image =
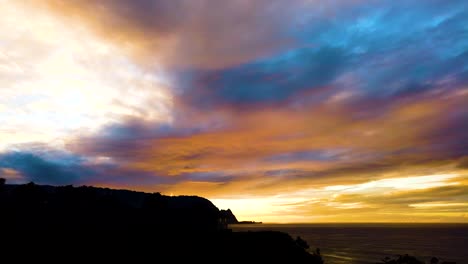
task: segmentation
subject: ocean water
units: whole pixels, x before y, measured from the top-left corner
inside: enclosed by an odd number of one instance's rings
[[[454,261],[458,264],[468,264],[468,224],[255,224],[253,225],[233,225],[229,227],[235,231],[253,231],[270,230],[286,232],[295,238],[299,236],[308,242],[311,251],[319,247],[326,264],[362,264],[378,262],[386,256],[392,257],[401,254],[409,254],[429,263],[430,258],[434,256],[444,261]]]

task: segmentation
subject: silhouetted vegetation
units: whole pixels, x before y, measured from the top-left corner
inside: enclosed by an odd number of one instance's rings
[[[262,224],[262,222],[250,221],[239,221],[239,222],[235,224]]]
[[[410,256],[406,254],[407,255],[400,255],[394,258],[386,257],[380,262],[376,263],[377,264],[425,264],[425,262],[418,259],[412,256]],[[439,262],[439,261],[436,257],[432,257],[430,261],[430,264],[457,264],[454,262],[449,262],[443,261],[445,262]]]
[[[8,185],[0,177],[0,222],[3,245],[3,252],[10,252],[20,263],[22,255],[13,253],[19,250],[33,254],[38,259],[48,260],[65,256],[89,262],[90,259],[103,258],[107,261],[121,261],[127,259],[131,262],[146,262],[164,260],[163,262],[189,262],[193,263],[220,262],[297,263],[324,264],[319,248],[310,253],[308,243],[300,237],[294,239],[286,233],[265,231],[261,232],[231,232],[226,225],[238,222],[231,210],[219,210],[209,200],[194,196],[165,196],[158,193],[146,193],[123,190],[113,190],[105,188],[64,186],[58,187],[36,185],[32,182],[24,185]],[[384,258],[379,264],[425,264],[412,256],[403,255],[395,258]],[[436,258],[432,258],[430,264],[453,264],[449,262],[441,262]]]
[[[0,193],[0,221],[2,241],[6,241],[3,252],[10,253],[16,258],[16,262],[21,262],[22,254],[12,254],[18,249],[37,259],[50,260],[59,257],[61,255],[88,262],[97,258],[105,258],[106,262],[129,259],[130,263],[160,261],[167,263],[189,262],[193,263],[222,262],[226,260],[230,262],[323,263],[319,254],[310,254],[305,250],[307,243],[301,239],[295,240],[287,234],[279,232],[231,232],[224,224],[236,218],[230,210],[220,211],[209,200],[194,196],[181,196],[171,197],[155,193],[151,194],[124,190],[113,190],[105,188],[64,186],[58,187],[42,186],[31,183],[23,185],[9,185],[3,183]]]
[[[10,226],[31,229],[45,229],[50,230],[67,229],[71,226],[76,229],[88,229],[133,230],[141,228],[155,230],[170,226],[182,230],[214,230],[218,228],[218,221],[219,211],[208,199],[192,196],[182,196],[172,197],[164,196],[158,193],[149,194],[122,190],[113,190],[102,188],[64,186],[60,187],[40,186],[30,183],[23,185],[6,185],[4,189],[5,195],[2,211],[7,215],[1,220]]]
[[[296,244],[297,244],[301,247],[305,249],[309,249],[310,247],[306,241],[304,240],[299,236],[296,238],[296,242],[295,240]]]

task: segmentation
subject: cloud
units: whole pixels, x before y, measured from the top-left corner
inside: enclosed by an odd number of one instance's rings
[[[406,222],[410,221],[443,222],[449,221],[456,222],[465,221],[466,205],[466,191],[467,185],[461,182],[466,180],[466,174],[458,175],[437,175],[415,176],[400,178],[393,178],[348,185],[307,188],[298,191],[285,193],[280,195],[259,197],[254,203],[263,205],[254,210],[240,210],[244,213],[238,217],[244,219],[254,218],[259,214],[263,215],[263,221],[272,221],[297,222],[301,219],[310,222],[335,222],[339,221],[358,222],[368,221],[379,222]],[[235,199],[214,199],[215,203],[226,204],[231,208],[239,210],[249,203],[249,199],[245,197],[239,197]],[[401,183],[404,188],[400,188]]]
[[[80,160],[46,160],[39,156],[32,154],[34,153],[14,152],[10,153],[5,153],[0,155],[0,167],[17,171],[23,176],[26,181],[31,181],[42,184],[70,184],[79,182],[81,177],[92,177],[94,172],[80,165]]]
[[[377,177],[386,177],[390,174],[400,175],[404,173],[433,173],[446,170],[457,163],[457,159],[465,155],[464,136],[461,129],[466,122],[465,115],[452,115],[452,120],[445,119],[445,113],[460,113],[467,95],[460,96],[457,91],[449,91],[442,95],[415,94],[382,102],[378,110],[368,112],[369,104],[373,102],[373,98],[363,97],[347,104],[331,103],[327,100],[308,108],[304,107],[297,109],[289,105],[267,107],[242,115],[228,106],[217,112],[192,111],[193,119],[174,119],[173,124],[164,124],[134,121],[108,127],[93,136],[77,138],[67,144],[69,149],[84,156],[98,156],[109,157],[133,170],[181,179],[164,187],[172,190],[196,192],[179,186],[185,180],[201,185],[205,194],[215,196],[238,191],[244,194],[277,194],[287,189],[295,189],[313,185],[320,186],[345,182],[352,183],[361,182]],[[212,185],[211,194],[205,189]]]
[[[296,50],[270,58],[247,64],[223,70],[203,73],[195,75],[193,82],[188,83],[184,97],[188,103],[194,104],[199,108],[206,108],[212,105],[225,104],[241,105],[263,102],[275,102],[284,100],[298,92],[327,85],[336,78],[347,63],[347,56],[344,50],[331,47],[324,47],[317,50],[309,49]]]
[[[112,159],[101,157],[84,157],[68,152],[53,149],[43,146],[39,149],[32,146],[26,146],[19,150],[0,153],[0,176],[6,177],[10,183],[15,183],[34,182],[40,184],[61,185],[76,184],[74,185],[89,184],[99,186],[111,186],[119,188],[132,186],[137,189],[152,187],[162,184],[173,183],[181,179],[170,179],[146,172],[130,169],[115,163]]]
[[[185,0],[167,1],[154,0],[122,1],[103,2],[99,4],[85,0],[72,2],[57,0],[52,0],[40,4],[47,7],[57,14],[72,17],[77,21],[86,24],[100,35],[115,42],[120,42],[140,58],[163,61],[167,64],[179,66],[189,65],[199,67],[210,68],[236,64],[269,54],[286,46],[291,41],[284,25],[287,17],[295,15],[300,7],[307,5],[307,1],[299,1],[294,5],[286,5],[284,1],[258,1],[254,2],[242,0],[223,3],[218,1],[204,0],[189,1]]]
[[[170,110],[172,105],[172,97],[167,87],[167,75],[156,69],[147,69],[137,64],[123,54],[120,48],[99,38],[81,26],[70,26],[60,19],[20,1],[2,1],[2,11],[0,17],[0,31],[2,31],[0,51],[0,119],[2,125],[0,132],[0,151],[10,147],[8,145],[35,142],[43,142],[60,146],[65,138],[78,131],[94,131],[107,123],[129,118],[149,119],[163,121],[171,120]]]
[[[179,84],[186,92],[183,99],[199,108],[216,109],[221,105],[229,104],[234,107],[241,107],[288,100],[306,90],[318,89],[324,86],[335,86],[376,98],[386,98],[424,92],[444,88],[456,89],[463,85],[467,64],[465,59],[468,42],[464,41],[467,10],[465,3],[455,1],[443,6],[437,1],[432,1],[424,8],[416,1],[408,1],[404,3],[384,2],[377,3],[357,4],[349,9],[338,9],[335,17],[324,17],[315,9],[304,9],[302,26],[298,28],[291,25],[285,25],[295,40],[295,44],[282,51],[230,67],[213,70],[197,70],[184,72],[179,78]],[[306,10],[315,15],[305,16]]]
[[[458,165],[457,164],[458,168],[460,168],[464,169],[468,168],[468,157],[464,157],[460,159]]]
[[[342,150],[338,149],[336,150],[331,149],[327,150],[302,151],[289,153],[283,153],[269,157],[266,160],[273,161],[291,162],[298,161],[336,161],[340,159],[340,156],[346,152],[346,150]]]
[[[331,1],[236,1],[195,0],[77,1],[48,0],[33,2],[5,2],[5,14],[0,16],[1,42],[6,44],[0,48],[0,130],[0,174],[13,178],[51,184],[85,184],[171,193],[203,195],[229,205],[231,199],[242,199],[233,203],[242,212],[241,202],[263,206],[265,219],[275,220],[282,216],[297,222],[303,216],[310,220],[429,220],[467,220],[458,215],[467,199],[459,195],[467,185],[464,171],[468,145],[467,83],[468,77],[467,5],[466,1]],[[327,187],[352,185],[356,188],[391,183],[415,175],[440,175],[461,174],[459,178],[445,180],[423,190],[409,189],[401,184],[387,192],[375,193],[369,190],[353,193]],[[32,146],[31,142],[47,143]]]

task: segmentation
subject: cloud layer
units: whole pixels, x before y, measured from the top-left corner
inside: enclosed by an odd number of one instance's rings
[[[272,221],[468,221],[467,203],[468,111],[468,6],[466,1],[312,1],[236,1],[182,0],[170,1],[152,0],[95,2],[50,0],[37,2],[4,1],[8,11],[0,19],[0,28],[5,34],[0,37],[0,120],[0,174],[13,182],[30,181],[52,184],[89,184],[179,194],[195,194],[211,198],[221,207],[231,207],[242,219]]]

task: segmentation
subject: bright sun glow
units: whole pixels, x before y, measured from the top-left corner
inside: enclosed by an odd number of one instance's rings
[[[385,194],[389,197],[397,196],[409,191],[428,190],[432,188],[452,186],[460,184],[457,180],[461,175],[454,173],[449,174],[443,174],[403,177],[384,179],[349,185],[333,185],[320,188],[306,189],[287,194],[271,197],[264,197],[236,199],[213,199],[214,203],[222,208],[229,208],[235,211],[240,220],[259,220],[255,216],[262,215],[262,220],[268,222],[324,222],[345,220],[346,221],[353,221],[353,216],[336,214],[345,210],[360,210],[355,221],[370,221],[365,217],[369,217],[368,212],[377,208],[371,202]],[[411,204],[408,206],[418,209],[427,209],[445,207],[456,207],[465,206],[467,203],[445,202],[434,202],[430,203]],[[394,220],[386,213],[382,215],[388,220]],[[352,197],[359,195],[351,201],[346,200],[346,197]],[[374,213],[375,221],[383,221]],[[438,213],[438,217],[454,213]],[[330,219],[322,216],[333,215]],[[312,211],[312,215],[305,214]]]
[[[78,130],[94,131],[105,124],[123,117],[170,121],[171,96],[166,87],[167,81],[157,68],[145,69],[133,63],[120,53],[118,47],[102,41],[95,37],[82,27],[68,25],[44,12],[19,4],[15,1],[2,2],[2,13],[0,20],[1,41],[0,46],[0,126],[0,151],[8,145],[29,142],[45,142],[59,146],[65,134]]]
[[[441,186],[454,185],[459,184],[456,182],[446,182],[449,180],[454,178],[458,176],[458,174],[442,174],[438,175],[418,176],[403,177],[377,180],[364,183],[360,184],[350,185],[342,185],[328,186],[324,189],[328,191],[351,192],[366,192],[381,191],[381,189],[398,190],[412,190],[425,189],[437,187]]]

